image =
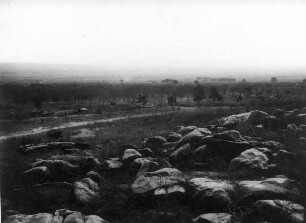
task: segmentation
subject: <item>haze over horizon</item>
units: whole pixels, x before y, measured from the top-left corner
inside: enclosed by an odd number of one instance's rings
[[[174,73],[180,75],[193,74],[226,76],[245,75],[297,75],[306,74],[306,31],[304,27],[306,19],[306,3],[302,1],[228,1],[224,0],[216,1],[209,0],[204,2],[183,0],[176,2],[171,0],[151,1],[143,2],[135,0],[121,1],[70,1],[4,0],[0,6],[0,62],[7,63],[60,64],[73,64],[96,67],[102,70],[107,74],[122,75],[140,74],[145,75],[165,75]]]

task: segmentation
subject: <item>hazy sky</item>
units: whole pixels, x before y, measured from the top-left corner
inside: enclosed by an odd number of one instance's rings
[[[91,64],[97,64],[110,70],[137,71],[145,73],[172,72],[203,73],[265,73],[306,72],[306,3],[302,1],[227,1],[223,0],[215,1],[160,0],[138,1],[134,0],[116,1],[84,1],[0,0],[0,62],[11,62]]]

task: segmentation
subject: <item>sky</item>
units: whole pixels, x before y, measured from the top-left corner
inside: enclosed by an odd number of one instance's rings
[[[96,65],[109,70],[119,71],[124,73],[135,72],[146,74],[150,73],[221,74],[293,74],[306,72],[306,1],[287,1],[209,0],[205,1],[195,0],[149,0],[145,1],[135,0],[100,0],[77,1],[63,0],[0,0],[0,62],[27,63],[74,64]]]

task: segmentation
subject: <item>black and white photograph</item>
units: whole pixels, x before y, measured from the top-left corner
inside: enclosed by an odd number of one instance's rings
[[[6,223],[305,223],[306,205],[306,0],[0,0],[0,172],[1,222]]]

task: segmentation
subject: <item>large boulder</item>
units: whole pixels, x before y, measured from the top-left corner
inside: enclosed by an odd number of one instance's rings
[[[196,129],[198,128],[195,126],[190,126],[184,127],[186,126],[180,126],[178,130],[177,129],[177,133],[178,133],[184,136],[185,135],[191,132]]]
[[[166,138],[168,142],[178,142],[182,137],[182,135],[178,133],[172,132],[168,133],[168,134]]]
[[[254,126],[258,124],[262,124],[262,118],[266,117],[269,115],[268,114],[262,111],[255,110],[253,111],[229,116],[222,118],[218,121],[219,126],[222,126],[228,128],[232,128],[236,127],[241,126],[245,127]]]
[[[229,223],[233,222],[233,216],[231,214],[225,213],[206,213],[208,214],[203,214],[194,219],[193,218],[193,222],[198,223]]]
[[[221,181],[213,180],[206,178],[194,178],[188,181],[188,187],[191,201],[194,208],[204,210],[225,210],[232,201],[231,199],[231,195],[233,192],[233,186],[225,181]]]
[[[294,203],[290,201],[282,200],[259,200],[254,204],[254,208],[255,216],[260,220],[264,221],[268,221],[277,223],[279,222],[296,223],[300,223],[304,222],[304,214],[305,210],[304,207],[298,204]]]
[[[202,138],[205,136],[202,132],[195,129],[195,130],[189,133],[180,139],[175,148],[179,148],[184,145],[188,143],[190,144],[190,146],[195,148],[201,145]]]
[[[120,170],[123,164],[121,163],[123,162],[121,162],[119,157],[115,157],[104,161],[101,165],[102,167],[102,169],[111,171],[116,170]]]
[[[281,143],[275,141],[269,140],[268,141],[264,141],[256,143],[256,146],[261,147],[265,147],[269,149],[273,152],[276,152],[285,148],[285,145]]]
[[[176,162],[180,162],[184,161],[188,162],[189,157],[192,155],[192,151],[191,147],[188,142],[187,144],[182,145],[181,147],[177,149],[173,152],[171,154],[169,158],[170,158],[170,161],[176,163]]]
[[[166,187],[184,182],[185,182],[185,178],[182,173],[178,170],[173,168],[165,168],[152,172],[148,172],[143,175],[139,176],[134,182],[131,187],[133,192],[139,194],[151,191],[156,189],[157,188],[162,187]]]
[[[137,172],[136,177],[143,175],[148,172],[152,172],[157,170],[161,168],[160,167],[158,163],[151,158],[137,158],[131,163],[131,167],[130,168],[132,172]]]
[[[3,222],[4,223],[51,223],[53,218],[53,215],[48,213],[40,213],[32,215],[28,215],[22,214],[12,215],[6,218]]]
[[[246,170],[259,171],[267,170],[269,166],[269,159],[267,155],[267,153],[271,153],[271,151],[265,148],[253,148],[243,152],[237,157],[232,160],[229,165],[229,169],[232,171],[238,171],[242,170],[242,171]]]
[[[124,152],[124,153],[122,157],[122,162],[125,163],[129,163],[138,158],[142,157],[142,156],[139,152],[134,149],[126,149]]]
[[[212,138],[218,140],[223,140],[237,142],[241,142],[246,141],[241,135],[239,131],[235,130],[228,130],[226,131],[222,131],[224,132],[214,134]]]
[[[100,196],[99,191],[99,187],[98,183],[89,178],[85,178],[80,181],[74,183],[74,193],[77,200],[83,204],[93,204],[99,200]]]
[[[269,178],[264,180],[258,181],[242,181],[238,183],[237,188],[239,193],[238,196],[238,201],[242,203],[254,202],[258,200],[269,199],[282,199],[291,201],[299,203],[301,199],[301,193],[299,184],[295,181],[284,177],[278,177],[274,178]]]
[[[185,188],[180,185],[172,185],[168,187],[160,187],[155,189],[153,195],[157,198],[161,199],[174,200],[183,200],[185,196]]]
[[[227,140],[213,139],[213,137],[205,137],[201,140],[203,144],[207,145],[207,150],[209,150],[213,156],[214,157],[219,157],[227,163],[228,163],[234,158],[238,156],[242,152],[252,147],[250,143],[245,141],[239,142],[229,141]]]
[[[95,157],[91,155],[90,156],[86,155],[87,156],[75,155],[53,155],[47,160],[62,160],[68,162],[72,164],[80,167],[81,171],[85,173],[91,170],[95,170],[99,169],[101,164],[99,160]]]
[[[144,147],[152,149],[153,152],[158,151],[162,149],[162,145],[168,141],[163,137],[159,136],[152,136],[154,137],[146,138],[142,144],[144,145]]]

